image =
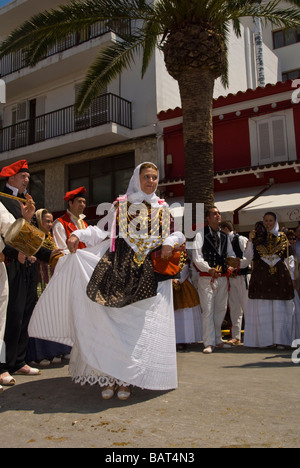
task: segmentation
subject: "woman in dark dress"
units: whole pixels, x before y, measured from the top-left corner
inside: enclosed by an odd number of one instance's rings
[[[185,243],[184,235],[178,232],[170,234],[170,215],[167,204],[155,194],[159,178],[158,169],[152,163],[138,166],[135,170],[126,193],[113,204],[110,213],[109,229],[104,229],[107,222],[81,230],[75,231],[68,241],[72,255],[67,255],[58,262],[54,276],[38,302],[29,327],[30,335],[41,338],[57,337],[56,341],[73,345],[72,350],[69,371],[76,383],[100,384],[102,397],[109,400],[116,392],[119,399],[126,400],[130,395],[130,385],[153,390],[173,389],[177,387],[176,347],[172,287],[172,280],[161,281],[155,274],[151,253],[160,248],[162,258],[168,258]],[[86,249],[76,249],[80,240],[87,245]]]
[[[245,319],[245,330],[244,345],[251,347],[264,347],[275,345],[291,346],[294,336],[294,290],[290,273],[284,260],[288,257],[288,240],[285,234],[280,232],[276,214],[268,211],[263,218],[263,223],[257,223],[255,231],[251,233],[246,251],[246,255],[249,260],[253,260],[253,268],[249,288],[249,298],[247,311]]]

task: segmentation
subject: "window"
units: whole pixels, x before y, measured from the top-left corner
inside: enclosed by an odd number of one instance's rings
[[[278,161],[283,161],[288,159],[286,137],[285,118],[280,116],[261,121],[257,123],[258,149],[258,155],[260,163],[268,163]]]
[[[252,164],[254,166],[279,162],[283,162],[297,159],[294,122],[293,113],[291,109],[283,112],[270,114],[269,116],[263,116],[251,119],[249,121],[250,140]]]
[[[11,148],[13,149],[21,147],[27,145],[28,141],[28,125],[26,120],[27,118],[27,101],[24,101],[17,104],[17,106],[12,109],[12,118],[11,137],[10,135],[11,141]]]
[[[32,197],[35,202],[37,210],[43,208],[45,208],[45,173],[46,172],[42,171],[40,172],[31,174],[30,179],[30,181],[28,187],[28,192]]]
[[[81,186],[85,186],[87,190],[87,204],[91,206],[106,202],[111,203],[120,195],[125,193],[127,188],[135,166],[135,161],[134,152],[111,157],[103,158],[69,166],[69,190],[75,189]]]
[[[296,69],[288,72],[283,72],[282,75],[282,81],[285,82],[289,80],[294,80],[300,78],[300,69]]]
[[[273,39],[274,49],[276,49],[293,44],[300,42],[300,26],[298,26],[298,28],[289,29],[285,29],[273,32]]]

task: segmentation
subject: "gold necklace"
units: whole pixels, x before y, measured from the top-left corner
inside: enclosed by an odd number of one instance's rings
[[[119,226],[119,235],[124,238],[128,239],[130,243],[134,245],[136,249],[134,256],[134,261],[140,266],[144,263],[145,259],[150,251],[157,249],[170,234],[170,216],[168,207],[164,206],[153,208],[149,203],[135,204],[128,202],[120,204],[117,217],[117,222]]]
[[[288,240],[285,234],[281,233],[281,236],[274,236],[268,232],[267,239],[267,244],[262,244],[256,245],[256,249],[260,256],[261,257],[266,259],[271,262],[269,269],[270,274],[272,275],[276,274],[277,270],[276,266],[274,264],[274,257],[277,256],[282,257],[287,248],[288,244]]]

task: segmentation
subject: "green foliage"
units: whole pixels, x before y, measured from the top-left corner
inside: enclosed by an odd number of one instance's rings
[[[289,1],[292,7],[283,9],[279,7],[279,0],[263,1],[231,0],[159,0],[155,1],[137,0],[74,0],[69,3],[52,10],[37,14],[17,28],[2,42],[0,49],[0,58],[11,52],[26,49],[26,62],[28,66],[33,66],[46,55],[47,51],[59,41],[63,40],[68,34],[77,33],[97,22],[103,22],[108,25],[121,21],[131,21],[133,26],[132,33],[117,39],[115,44],[105,49],[101,49],[97,58],[90,68],[75,105],[78,113],[83,113],[106,86],[125,69],[133,65],[138,54],[142,55],[142,64],[141,75],[144,76],[153,53],[156,47],[162,48],[172,33],[190,24],[198,24],[222,34],[226,42],[231,24],[237,37],[241,35],[240,20],[244,17],[260,17],[266,23],[270,22],[276,26],[291,28],[300,25],[300,13],[299,8],[300,0]],[[226,68],[222,78],[225,85],[228,81]]]

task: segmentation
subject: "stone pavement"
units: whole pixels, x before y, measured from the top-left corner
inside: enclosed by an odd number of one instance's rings
[[[241,346],[228,350],[218,351],[211,355],[203,355],[201,343],[190,347],[189,352],[177,353],[179,386],[176,391],[156,392],[134,388],[132,398],[123,403],[116,398],[109,401],[102,401],[99,387],[75,385],[68,376],[68,364],[46,367],[38,377],[17,376],[17,386],[6,389],[0,396],[0,448],[15,447],[42,448],[110,448],[114,449],[127,448],[216,448],[221,447],[244,448],[253,447],[277,448],[300,447],[299,426],[300,417],[299,384],[300,364],[294,364],[291,359],[292,350],[279,351],[275,349],[253,350]]]

